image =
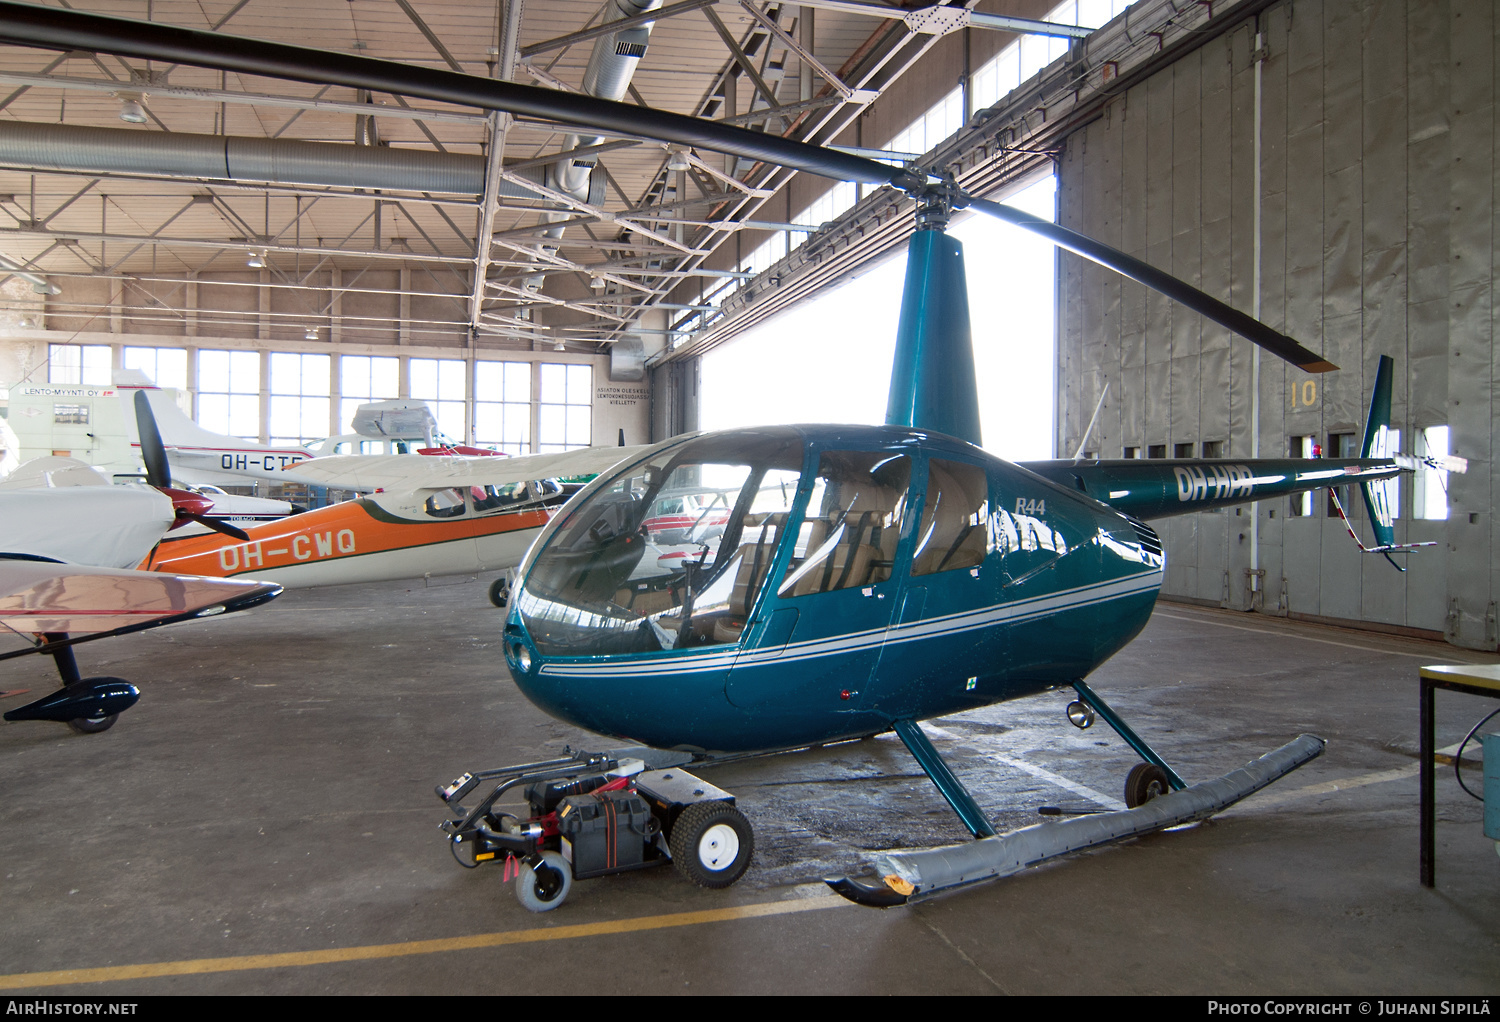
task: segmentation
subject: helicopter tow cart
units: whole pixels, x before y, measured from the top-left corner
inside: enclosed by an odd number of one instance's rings
[[[452,814],[441,825],[455,859],[468,869],[485,864],[502,864],[504,880],[515,879],[517,900],[531,912],[546,912],[564,903],[574,881],[673,863],[681,874],[701,887],[726,888],[743,876],[753,853],[753,834],[733,795],[681,769],[692,754],[634,748],[600,753],[580,752],[561,758],[466,773],[435,790]],[[526,818],[496,808],[503,795],[519,787],[527,805]],[[493,788],[471,809],[460,801],[493,781]],[[464,845],[471,847],[465,862]]]

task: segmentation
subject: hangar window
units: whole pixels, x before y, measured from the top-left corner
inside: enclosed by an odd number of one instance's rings
[[[1307,459],[1319,456],[1313,435],[1300,435],[1289,437],[1289,456],[1293,458]],[[1288,515],[1292,517],[1307,517],[1313,515],[1313,496],[1311,492],[1289,495]]]
[[[1333,500],[1336,492],[1338,502],[1342,505],[1349,519],[1353,520],[1359,518],[1359,511],[1354,502],[1359,501],[1362,505],[1356,487],[1346,485],[1329,489],[1328,493],[1326,513],[1327,517],[1338,517],[1338,511]],[[1348,459],[1357,458],[1359,453],[1359,437],[1353,433],[1330,433],[1325,451],[1327,457],[1338,459]]]
[[[1224,441],[1204,441],[1201,446],[1202,456],[1205,459],[1220,459],[1224,457]]]
[[[260,440],[260,353],[252,351],[199,350],[198,359],[198,421],[205,429],[254,441]]]
[[[1166,459],[1166,444],[1156,444],[1154,445],[1148,445],[1147,452],[1147,457],[1151,459]]]
[[[465,438],[469,436],[465,421],[466,402],[465,365],[464,360],[450,359],[427,359],[411,358],[409,362],[409,397],[428,402],[437,420],[439,430],[450,438]]]
[[[1178,443],[1173,445],[1173,457],[1176,459],[1191,459],[1194,455],[1194,444],[1190,442],[1186,443]]]
[[[532,376],[530,363],[521,362],[478,361],[475,365],[474,396],[474,442],[481,446],[490,447],[514,455],[528,454],[531,449],[531,404]]]
[[[329,430],[331,356],[322,354],[277,353],[270,353],[270,385],[269,430],[271,442],[279,444],[301,444],[328,436]]]
[[[1414,516],[1420,519],[1435,520],[1447,520],[1448,513],[1447,472],[1422,466],[1417,472],[1414,487]],[[1450,454],[1450,430],[1446,424],[1417,429],[1416,456],[1442,458]]]
[[[352,432],[352,418],[359,405],[373,401],[397,399],[399,395],[399,358],[346,355],[340,357],[339,367],[341,399],[339,429]]]
[[[543,453],[560,451],[589,446],[592,438],[592,365],[540,364],[539,369],[538,450]]]
[[[87,345],[49,344],[48,381],[55,384],[98,385],[107,386],[111,384],[112,355],[110,345]]]
[[[179,348],[166,348],[126,346],[122,352],[122,364],[124,368],[137,370],[143,373],[159,387],[182,389],[188,389],[187,350]]]

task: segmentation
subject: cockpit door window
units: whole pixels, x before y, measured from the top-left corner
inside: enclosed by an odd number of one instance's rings
[[[776,592],[784,598],[880,584],[891,577],[907,507],[907,496],[911,475],[911,458],[886,451],[825,451],[820,455],[818,469],[790,562]]]

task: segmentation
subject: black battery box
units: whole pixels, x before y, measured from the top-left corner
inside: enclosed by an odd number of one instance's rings
[[[561,838],[561,853],[572,865],[574,877],[581,879],[646,866],[647,843],[655,834],[656,826],[647,803],[634,791],[609,791],[564,797],[558,805],[557,823]]]
[[[527,786],[524,793],[535,815],[545,815],[554,811],[563,799],[572,795],[579,795],[593,791],[609,782],[612,778],[602,774],[566,780],[537,781]]]

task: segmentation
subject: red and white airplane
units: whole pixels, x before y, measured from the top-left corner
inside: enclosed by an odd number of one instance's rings
[[[297,587],[481,572],[515,567],[552,514],[572,495],[557,478],[597,473],[643,451],[645,447],[596,447],[557,453],[504,458],[452,456],[429,457],[350,455],[314,459],[298,469],[321,485],[366,492],[370,495],[250,528],[243,542],[216,535],[168,536],[139,567],[198,575],[253,578]],[[491,599],[503,605],[503,593],[492,588]]]

